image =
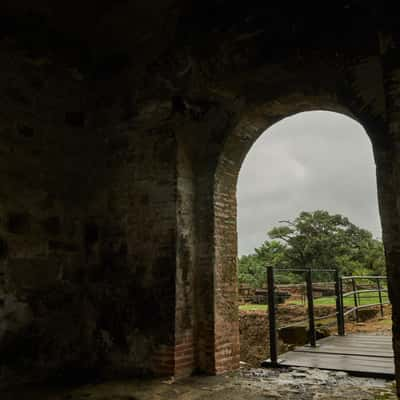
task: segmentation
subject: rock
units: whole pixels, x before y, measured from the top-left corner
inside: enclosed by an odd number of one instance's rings
[[[283,328],[279,330],[279,337],[284,343],[298,345],[303,345],[307,343],[308,341],[308,331],[306,327],[304,326],[292,326],[284,328]]]
[[[349,375],[346,372],[342,371],[338,371],[334,373],[333,373],[336,378],[345,378]]]
[[[362,309],[358,311],[359,320],[362,321],[366,321],[372,319],[376,317],[378,313],[378,309],[376,309],[370,308],[372,309]]]
[[[317,340],[327,337],[331,335],[331,331],[326,327],[321,326],[316,328],[316,336]]]
[[[307,374],[306,373],[294,372],[293,374],[292,372],[292,377],[295,378],[303,378],[307,377]]]
[[[279,330],[279,337],[283,342],[284,344],[295,345],[303,345],[309,342],[309,330],[304,326],[292,326],[290,327],[283,328]],[[316,328],[316,336],[317,340],[330,336],[331,332],[328,328],[322,326]]]

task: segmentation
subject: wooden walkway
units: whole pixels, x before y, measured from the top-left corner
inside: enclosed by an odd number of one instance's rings
[[[279,355],[280,360],[279,365],[288,366],[307,367],[339,371],[344,371],[352,375],[390,379],[394,379],[394,355],[392,347],[392,336],[383,336],[363,335],[359,335],[332,336],[322,339],[317,342],[318,346],[314,348],[307,346],[297,347],[292,351]]]

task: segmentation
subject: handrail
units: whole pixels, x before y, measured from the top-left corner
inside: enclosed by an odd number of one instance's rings
[[[338,312],[333,312],[335,313],[331,313],[327,315],[323,316],[316,317],[315,320],[321,320],[331,318],[338,315]]]
[[[357,276],[342,276],[341,278],[342,280],[351,279],[374,279],[372,280],[381,279],[387,279],[387,276],[372,276],[364,275],[361,275]]]
[[[358,311],[369,307],[380,306],[381,315],[383,316],[384,310],[383,305],[391,303],[382,297],[382,293],[388,292],[387,285],[380,282],[383,280],[387,280],[387,276],[346,276],[340,277],[339,273],[337,269],[324,269],[296,268],[290,269],[267,267],[267,276],[268,312],[270,339],[270,360],[267,364],[274,367],[279,366],[278,357],[277,331],[294,326],[303,325],[308,322],[308,326],[309,342],[312,347],[316,347],[316,321],[327,320],[336,317],[336,321],[326,321],[324,325],[329,325],[337,324],[338,335],[342,336],[345,335],[345,316],[354,313],[357,322],[359,318]],[[307,299],[308,318],[307,318],[277,328],[276,321],[275,287],[274,271],[296,272],[300,272],[304,273],[305,283],[305,292]],[[322,316],[315,317],[314,312],[314,302],[312,272],[325,273],[334,273],[334,282],[329,282],[335,284],[336,311]],[[361,300],[376,297],[366,296],[360,297],[360,294],[367,293],[379,293],[379,303],[367,304],[361,305]],[[370,288],[370,285],[357,285],[356,280],[370,280],[375,282],[376,288]],[[344,298],[353,296],[354,300],[354,307],[349,308],[344,306]],[[350,281],[352,291],[344,292],[343,286],[348,286],[346,281]],[[367,287],[367,289],[358,289],[361,287]]]
[[[362,276],[343,276],[341,279],[342,284],[341,297],[341,312],[343,318],[349,314],[354,313],[355,318],[358,323],[359,319],[359,315],[358,311],[362,309],[379,306],[381,315],[382,317],[384,314],[384,310],[383,306],[390,303],[390,301],[384,301],[382,293],[387,293],[389,289],[382,287],[381,282],[383,280],[387,280],[387,276],[372,276],[364,275]],[[379,299],[379,303],[365,304],[361,306],[361,299],[360,294],[364,293],[378,293]],[[361,280],[359,279],[374,281],[376,285],[376,288],[364,289],[358,289],[357,286],[356,280]],[[343,298],[353,296],[354,300],[354,306],[345,312]],[[353,290],[343,293],[343,283],[345,280],[350,281]],[[365,300],[372,297],[363,297]]]
[[[302,325],[308,321],[308,319],[304,319],[302,320],[288,324],[278,328],[278,330],[280,330],[288,328],[294,326]]]
[[[357,309],[364,309],[364,308],[380,306],[382,304],[380,303],[376,303],[372,304],[362,305],[355,307],[353,307],[342,314],[345,316],[353,312]],[[390,302],[386,301],[386,302],[381,303],[385,305],[390,304]]]
[[[308,271],[315,272],[334,272],[337,270],[333,269],[320,269],[302,268],[287,268],[289,269],[283,268],[274,268],[274,271],[282,271],[301,272],[310,272]]]
[[[289,327],[300,325],[301,325],[308,321],[308,319],[302,319],[304,320],[297,321],[283,326],[278,328],[278,330],[285,329]],[[315,322],[316,321],[331,318],[337,316],[338,312],[335,312],[324,316],[314,317]]]
[[[352,295],[361,293],[376,292],[388,292],[388,289],[387,289],[381,288],[383,289],[365,289],[353,291],[350,291],[345,293],[344,292],[342,296],[345,297]]]

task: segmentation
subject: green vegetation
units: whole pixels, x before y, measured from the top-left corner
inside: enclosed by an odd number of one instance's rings
[[[378,293],[371,293],[360,293],[359,298],[359,305],[375,304],[379,304],[379,297]],[[239,306],[239,309],[245,311],[267,311],[267,305],[263,304],[245,304]],[[334,306],[336,303],[336,299],[334,296],[314,298],[314,303],[316,306],[321,305],[329,305]],[[353,296],[345,296],[344,299],[344,306],[354,306],[354,300]],[[300,305],[304,304],[301,300],[295,299],[291,299],[285,302],[285,304],[289,304]],[[388,298],[387,293],[382,293],[382,298],[383,302],[387,302]]]
[[[314,280],[332,280],[333,276],[329,277],[322,273],[318,273],[318,270],[326,268],[332,269],[336,268],[344,275],[385,275],[384,251],[382,242],[374,238],[370,232],[355,225],[342,215],[332,215],[322,209],[312,212],[302,212],[294,221],[281,221],[282,226],[275,227],[267,233],[270,240],[267,240],[251,254],[240,257],[238,264],[239,282],[254,287],[261,287],[265,282],[265,269],[267,265],[285,269],[294,268],[311,268],[315,271]],[[276,274],[277,283],[295,283],[303,281],[303,277],[297,273],[287,271]]]
[[[263,304],[244,304],[239,306],[239,310],[246,311],[266,311],[268,307],[267,305]]]
[[[377,304],[379,303],[379,297],[378,293],[374,293],[370,292],[371,293],[360,293],[358,300],[358,305]],[[331,297],[324,297],[318,298],[314,300],[314,304],[319,305],[334,305],[337,299],[333,296]],[[354,306],[354,298],[351,294],[350,296],[346,296],[343,300],[344,306]],[[382,293],[382,298],[383,302],[388,302],[388,297],[386,293]]]

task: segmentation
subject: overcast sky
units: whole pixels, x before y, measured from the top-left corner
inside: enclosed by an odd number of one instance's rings
[[[321,111],[299,113],[280,121],[264,132],[250,150],[241,168],[238,185],[238,219],[239,255],[250,253],[267,239],[266,233],[281,220],[296,218],[301,210],[310,211],[321,209],[347,216],[353,223],[372,232],[375,237],[381,238],[381,232],[377,201],[375,167],[370,140],[361,125],[350,118],[336,113]]]

